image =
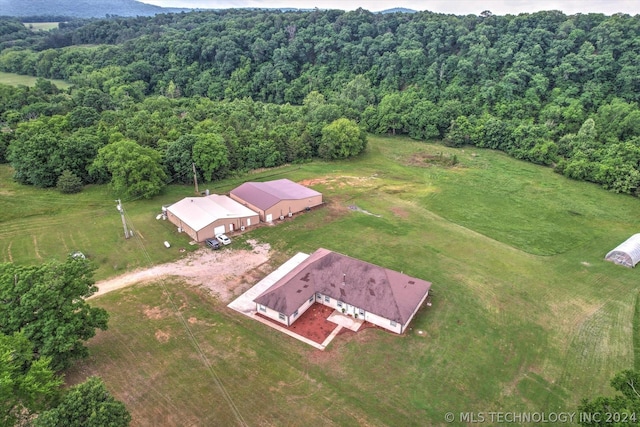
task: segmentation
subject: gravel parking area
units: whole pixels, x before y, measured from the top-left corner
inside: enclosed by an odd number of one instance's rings
[[[262,244],[252,239],[247,242],[252,245],[252,250],[244,250],[224,249],[215,251],[208,248],[202,248],[177,261],[158,265],[145,269],[140,269],[109,279],[97,282],[98,291],[91,298],[138,283],[156,280],[163,277],[176,276],[195,286],[202,286],[209,289],[224,302],[230,301],[242,281],[241,277],[251,270],[268,261],[270,248],[269,244]]]

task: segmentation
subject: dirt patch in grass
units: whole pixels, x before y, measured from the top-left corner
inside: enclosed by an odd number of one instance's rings
[[[158,320],[163,318],[167,316],[167,312],[159,307],[148,307],[143,310],[143,311],[146,316],[150,319],[154,320]]]
[[[405,209],[398,207],[391,207],[390,209],[392,213],[396,216],[404,219],[408,218],[409,214]]]
[[[159,342],[164,343],[168,342],[171,336],[170,335],[170,334],[161,330],[157,330],[155,333],[155,337]]]
[[[269,261],[270,244],[262,244],[250,239],[248,243],[252,245],[252,250],[240,250],[226,249],[215,251],[205,248],[197,250],[181,260],[138,270],[95,283],[99,290],[91,298],[135,284],[156,281],[168,277],[178,277],[185,280],[187,284],[195,286],[202,286],[224,302],[231,301],[239,285],[245,283],[254,283],[261,273],[257,271],[253,273],[247,273]],[[150,307],[148,316],[158,315]]]
[[[329,181],[329,178],[318,178],[316,179],[310,179],[299,181],[298,183],[305,186],[312,186],[320,184],[324,185],[325,184]]]
[[[269,261],[261,264],[254,268],[250,269],[239,275],[235,275],[226,277],[226,289],[230,296],[229,301],[234,299],[246,291],[272,272],[274,268],[273,265],[280,265],[271,258]]]
[[[257,315],[284,328],[315,342],[321,344],[331,333],[337,326],[336,324],[327,320],[327,319],[334,309],[330,307],[315,303],[296,320],[292,325],[288,327],[267,317],[257,313]]]
[[[337,197],[326,201],[325,205],[326,215],[324,221],[329,222],[337,219],[347,214],[349,210],[345,204],[344,199],[345,198]]]
[[[320,185],[324,185],[329,191],[337,188],[347,188],[345,187],[353,188],[358,187],[356,188],[370,187],[374,185],[374,180],[378,178],[375,174],[370,176],[346,176],[348,175],[333,177],[326,177],[299,181],[299,184],[307,186]]]

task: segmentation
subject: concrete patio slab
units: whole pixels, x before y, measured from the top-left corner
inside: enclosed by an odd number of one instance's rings
[[[365,321],[361,319],[356,319],[350,316],[345,315],[336,310],[328,317],[327,320],[350,330],[357,332],[360,328]]]

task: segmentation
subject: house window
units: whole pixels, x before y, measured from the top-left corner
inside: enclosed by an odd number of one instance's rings
[[[314,296],[311,296],[309,299],[309,303],[313,303],[314,301]]]
[[[266,307],[263,305],[259,305],[259,310],[265,312],[266,312]]]
[[[364,317],[365,313],[366,312],[362,309],[359,309],[359,315],[363,317]]]
[[[338,307],[342,307],[343,305],[344,304],[340,301],[338,301],[337,304]]]
[[[283,313],[279,313],[279,317],[281,320],[285,320],[286,318],[284,314]]]
[[[325,301],[326,303],[330,303],[330,297],[326,295],[325,296]]]
[[[391,326],[394,327],[397,325],[395,321],[391,320],[390,323]]]
[[[296,317],[297,317],[299,312],[298,311],[297,309],[293,314],[294,319]]]

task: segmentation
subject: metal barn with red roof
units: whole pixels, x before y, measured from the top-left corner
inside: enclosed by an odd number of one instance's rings
[[[280,179],[266,182],[247,182],[239,186],[230,192],[231,198],[258,213],[262,222],[271,222],[276,219],[286,217],[323,203],[322,194],[316,191],[287,179]]]

